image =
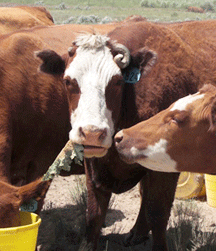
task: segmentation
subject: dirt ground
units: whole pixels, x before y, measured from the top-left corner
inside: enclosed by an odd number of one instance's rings
[[[85,213],[77,206],[73,199],[75,186],[76,186],[75,176],[65,177],[59,177],[55,178],[47,194],[43,210],[41,214],[42,219],[42,223],[39,230],[38,243],[38,250],[43,251],[74,251],[78,249],[77,241],[79,238],[75,236],[77,231],[83,231],[80,228],[80,222],[84,220]],[[111,199],[112,205],[107,214],[106,221],[106,227],[102,229],[102,235],[99,246],[99,250],[133,250],[137,251],[144,250],[151,250],[151,244],[149,240],[145,246],[142,244],[132,247],[125,248],[122,244],[125,234],[131,229],[135,222],[139,211],[140,203],[140,198],[138,189],[138,185],[129,191],[119,195],[115,195]],[[210,231],[214,231],[216,227],[216,209],[209,206],[206,201],[196,201],[195,203],[200,215],[200,220],[203,223],[204,227]],[[179,203],[178,199],[173,203]],[[171,219],[174,217],[172,212]],[[68,239],[73,240],[68,242]]]

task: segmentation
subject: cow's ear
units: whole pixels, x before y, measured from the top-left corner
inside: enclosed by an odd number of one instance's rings
[[[65,60],[53,50],[42,50],[44,51],[39,51],[35,52],[35,56],[40,58],[43,61],[41,65],[40,66],[40,71],[53,75],[60,75],[64,74],[64,73],[66,66]]]
[[[209,130],[216,133],[216,98],[214,98],[211,108],[210,117],[210,128]]]
[[[132,56],[131,54],[133,64],[137,66],[140,69],[141,73],[143,76],[147,74],[151,71],[152,68],[155,64],[157,60],[157,53],[145,47],[142,48],[132,53]]]

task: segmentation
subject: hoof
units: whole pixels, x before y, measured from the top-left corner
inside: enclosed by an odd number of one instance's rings
[[[134,246],[138,245],[143,243],[144,245],[149,239],[149,237],[147,236],[137,236],[132,232],[134,231],[130,231],[125,237],[124,244],[125,247]]]

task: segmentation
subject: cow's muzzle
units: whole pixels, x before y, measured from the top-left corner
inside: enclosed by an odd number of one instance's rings
[[[126,134],[123,132],[126,130],[121,130],[116,134],[114,138],[115,146],[118,152],[121,159],[125,162],[129,164],[132,164],[136,162],[141,158],[145,158],[145,156],[144,155],[140,156],[139,151],[134,151],[135,147],[134,147],[136,139],[130,137]]]
[[[108,132],[106,128],[102,129],[100,129],[94,126],[89,126],[84,128],[80,127],[79,130],[79,136],[81,139],[81,143],[84,147],[84,156],[87,158],[98,157],[102,157],[106,155],[110,145],[105,144]]]

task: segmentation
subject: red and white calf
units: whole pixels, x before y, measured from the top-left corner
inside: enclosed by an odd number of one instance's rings
[[[201,88],[199,92],[180,99],[174,103],[168,108],[149,119],[127,129],[122,130],[116,134],[115,139],[116,147],[122,159],[128,163],[138,163],[145,167],[155,171],[166,172],[180,172],[184,171],[206,173],[216,173],[216,113],[216,87],[209,84]]]

